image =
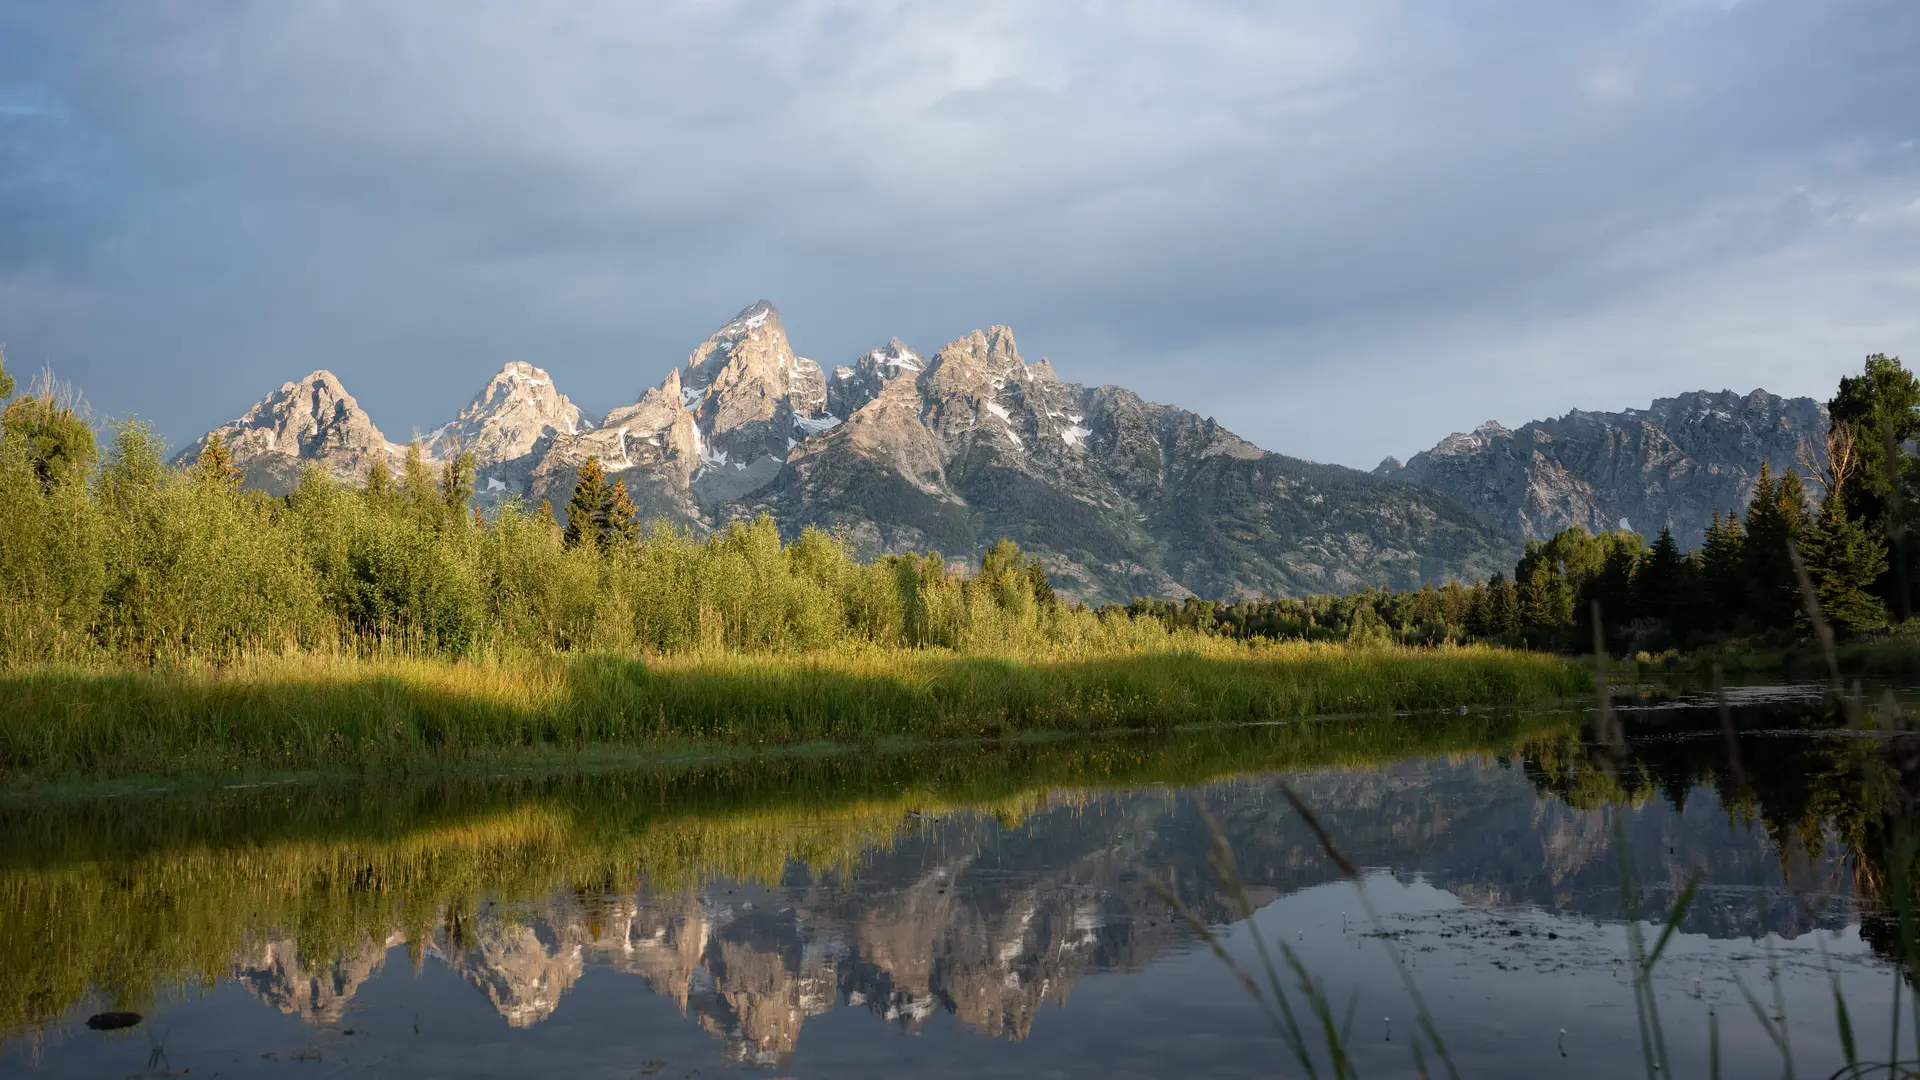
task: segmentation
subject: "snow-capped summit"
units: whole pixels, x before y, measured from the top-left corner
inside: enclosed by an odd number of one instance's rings
[[[481,464],[495,464],[531,453],[539,442],[561,432],[572,434],[593,426],[567,397],[555,389],[549,373],[526,362],[514,360],[503,367],[453,421],[422,437],[427,454],[440,459],[460,451],[472,452]]]

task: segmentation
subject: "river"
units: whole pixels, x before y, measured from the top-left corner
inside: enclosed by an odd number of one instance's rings
[[[1324,1076],[1327,1052],[1281,946],[1322,990],[1359,1076],[1403,1076],[1446,1075],[1442,1053],[1464,1077],[1646,1076],[1629,938],[1636,927],[1649,948],[1691,882],[1695,890],[1648,982],[1673,1074],[1706,1076],[1715,1041],[1724,1076],[1829,1075],[1844,1064],[1836,987],[1861,1056],[1886,1060],[1900,964],[1890,841],[1911,818],[1907,743],[1850,721],[1815,689],[1773,686],[1732,695],[1733,749],[1712,695],[1657,690],[1621,701],[1625,747],[1602,746],[1583,711],[1327,720],[1176,735],[719,762],[652,771],[452,776],[1,800],[0,1076],[691,1076],[744,1069],[780,1076],[1305,1076],[1283,1036],[1228,962],[1267,986],[1256,937],[1273,956]],[[87,1025],[109,1010],[140,1014],[138,1024],[106,1032]],[[1236,891],[1207,859],[1223,843],[1244,886]],[[1901,1057],[1920,1059],[1903,990]],[[1172,895],[1207,928],[1226,961],[1168,903]],[[1287,792],[1315,816],[1341,857],[1327,852]]]

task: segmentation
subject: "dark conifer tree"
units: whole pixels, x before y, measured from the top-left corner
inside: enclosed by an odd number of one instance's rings
[[[1859,633],[1885,625],[1887,614],[1885,604],[1872,588],[1887,568],[1886,543],[1867,528],[1864,522],[1848,516],[1840,492],[1832,492],[1823,503],[1816,521],[1800,536],[1799,549],[1821,609],[1828,623],[1843,633]],[[1808,621],[1803,610],[1802,622]]]
[[[1503,637],[1514,633],[1519,629],[1521,621],[1521,607],[1518,590],[1514,582],[1504,575],[1496,574],[1489,585],[1490,624],[1494,635]]]
[[[1920,563],[1920,531],[1916,530],[1914,493],[1920,479],[1916,458],[1900,449],[1920,435],[1920,380],[1902,366],[1898,358],[1876,353],[1866,358],[1860,376],[1844,377],[1828,408],[1834,432],[1848,432],[1849,467],[1840,479],[1846,518],[1859,521],[1867,532],[1885,540],[1891,555],[1899,559],[1904,572],[1883,572],[1874,590],[1903,614],[1913,609],[1913,597],[1899,593],[1916,588],[1912,567]]]
[[[1764,461],[1746,515],[1743,561],[1748,587],[1748,610],[1756,629],[1766,630],[1783,629],[1795,624],[1800,607],[1797,582],[1788,551],[1789,543],[1797,541],[1806,524],[1805,490],[1797,474],[1789,470],[1776,479]]]
[[[1468,634],[1476,638],[1491,638],[1494,634],[1488,587],[1483,580],[1476,578],[1473,586],[1468,595],[1468,602],[1464,622]]]
[[[589,457],[579,469],[575,487],[567,507],[568,519],[564,535],[566,547],[577,547],[584,543],[598,547],[601,540],[604,510],[609,494],[604,472],[596,457]]]
[[[1583,595],[1577,600],[1576,607],[1581,612],[1591,611],[1595,602],[1600,606],[1603,624],[1610,640],[1638,613],[1635,608],[1634,580],[1641,558],[1644,544],[1638,535],[1624,530],[1601,537],[1605,553],[1598,572],[1587,582]]]
[[[1696,621],[1705,630],[1729,630],[1737,628],[1745,617],[1747,608],[1747,584],[1744,561],[1745,532],[1737,515],[1730,513],[1723,518],[1716,507],[1700,553],[1700,566],[1702,610],[1696,612]]]
[[[1636,613],[1640,617],[1658,619],[1674,627],[1676,606],[1684,586],[1686,562],[1669,527],[1663,527],[1657,540],[1641,561],[1635,581]]]

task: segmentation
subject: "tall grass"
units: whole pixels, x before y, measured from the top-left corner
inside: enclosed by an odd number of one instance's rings
[[[50,662],[221,663],[261,651],[408,652],[451,659],[527,651],[802,652],[861,646],[1005,651],[1137,644],[1168,639],[1160,622],[1077,610],[1056,602],[1038,565],[1005,543],[964,574],[934,553],[893,556],[862,564],[843,541],[814,530],[784,542],[770,517],[734,525],[703,539],[662,526],[635,543],[623,539],[571,544],[550,515],[509,504],[483,521],[470,512],[457,476],[439,482],[416,455],[398,480],[350,490],[313,468],[285,500],[241,490],[220,470],[169,470],[150,431],[131,423],[120,426],[105,460],[91,479],[47,483],[17,440],[0,440],[0,667]]]
[[[42,667],[0,675],[0,763],[9,782],[161,773],[198,774],[311,769],[421,767],[451,762],[641,752],[675,742],[762,746],[826,740],[864,744],[892,736],[938,739],[993,737],[1019,731],[1091,732],[1247,722],[1326,714],[1451,709],[1463,704],[1514,705],[1571,696],[1585,687],[1584,675],[1556,658],[1470,647],[1430,650],[1387,647],[1364,649],[1297,643],[1242,644],[1188,634],[1158,648],[1073,646],[1014,656],[871,647],[794,655],[751,655],[716,651],[642,658],[536,653],[515,660],[262,656],[227,664],[141,668]]]

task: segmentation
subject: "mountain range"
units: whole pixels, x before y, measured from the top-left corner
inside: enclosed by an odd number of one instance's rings
[[[927,355],[895,339],[829,371],[795,351],[776,309],[762,299],[718,328],[660,383],[597,420],[584,415],[538,366],[509,362],[454,419],[418,438],[430,460],[473,453],[478,501],[564,504],[581,466],[590,456],[623,481],[644,517],[703,532],[765,512],[789,534],[814,525],[843,534],[862,556],[923,549],[970,561],[1003,536],[1037,555],[1063,597],[1095,603],[1140,597],[1295,595],[1488,576],[1510,569],[1523,541],[1570,524],[1611,527],[1621,519],[1697,533],[1712,505],[1737,505],[1763,457],[1783,465],[1797,440],[1825,425],[1824,409],[1806,398],[1693,394],[1622,414],[1579,413],[1510,431],[1492,424],[1372,473],[1269,453],[1202,416],[1114,387],[1063,382],[1047,359],[1027,363],[1005,325],[972,332]],[[378,459],[398,467],[407,447],[389,440],[333,374],[319,370],[268,395],[240,417],[216,429],[251,487],[286,494],[309,464],[344,482],[361,482]],[[205,435],[174,458],[191,462],[206,444]]]

